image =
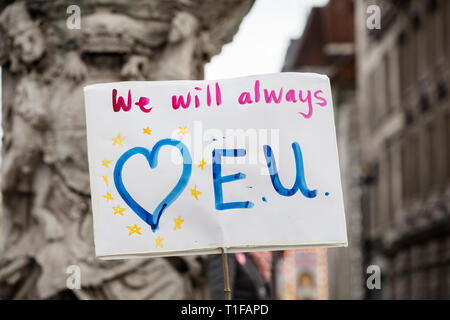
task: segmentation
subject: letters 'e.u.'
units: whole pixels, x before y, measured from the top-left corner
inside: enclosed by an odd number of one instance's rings
[[[130,208],[144,221],[149,225],[154,232],[158,229],[160,219],[165,210],[178,198],[185,188],[190,178],[192,170],[192,159],[189,150],[181,141],[172,139],[163,139],[156,143],[152,150],[141,147],[137,147],[127,150],[118,160],[114,169],[114,181],[117,191]],[[152,169],[156,168],[158,164],[157,160],[159,151],[164,146],[175,146],[180,152],[183,159],[183,169],[179,180],[172,190],[158,205],[153,213],[153,214],[149,212],[136,202],[128,192],[123,184],[122,175],[123,167],[127,160],[136,154],[140,154],[144,156]]]
[[[225,176],[221,176],[221,156],[234,157],[242,157],[246,155],[246,149],[214,149],[212,153],[213,162],[212,167],[213,176],[213,180],[215,199],[215,206],[217,210],[237,209],[242,208],[251,208],[255,205],[249,201],[233,202],[223,203],[223,197],[222,184],[224,183],[242,179],[245,179],[246,175],[243,173],[239,173]]]
[[[317,190],[311,190],[307,187],[305,178],[303,160],[301,149],[298,143],[294,142],[292,145],[295,160],[296,168],[296,179],[293,187],[290,189],[285,188],[280,181],[277,168],[276,163],[271,147],[267,145],[264,146],[264,152],[272,183],[272,184],[275,189],[280,195],[287,196],[291,196],[295,194],[299,189],[303,195],[308,198],[315,198],[317,194]]]
[[[293,187],[290,189],[285,188],[280,181],[275,160],[270,146],[266,145],[263,148],[273,187],[280,195],[288,197],[293,196],[299,189],[306,198],[315,198],[317,195],[317,190],[311,190],[307,187],[304,171],[303,159],[301,149],[298,143],[294,142],[292,145],[296,167],[296,179]],[[233,181],[243,179],[247,176],[243,173],[238,173],[221,177],[221,157],[225,156],[230,157],[241,157],[246,155],[246,149],[214,149],[212,154],[213,158],[213,165],[212,165],[215,202],[215,206],[217,210],[251,208],[255,205],[249,201],[223,203],[223,199],[222,184]]]

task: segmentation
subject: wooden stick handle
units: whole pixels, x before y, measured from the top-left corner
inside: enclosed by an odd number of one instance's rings
[[[226,248],[220,248],[221,250],[222,256],[222,260],[224,276],[224,287],[225,299],[227,300],[231,300],[231,292],[229,276],[228,262],[227,255],[225,249]]]

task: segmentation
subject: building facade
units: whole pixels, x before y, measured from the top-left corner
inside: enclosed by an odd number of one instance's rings
[[[450,82],[450,0],[383,1],[355,1],[358,110],[359,120],[362,193],[361,197],[363,237],[364,269],[370,265],[377,265],[381,268],[382,290],[366,290],[365,298],[400,299],[450,299],[450,102],[449,98]],[[378,5],[381,25],[379,29],[369,28],[367,22],[371,15],[378,13],[367,9],[371,5]]]

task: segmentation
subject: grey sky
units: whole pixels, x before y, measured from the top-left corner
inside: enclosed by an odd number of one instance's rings
[[[224,46],[221,53],[213,58],[206,66],[205,73],[205,79],[218,79],[255,74],[279,72],[283,64],[285,54],[291,38],[298,38],[302,32],[309,12],[312,6],[321,6],[326,4],[329,0],[257,0],[250,12],[244,19],[232,42]]]

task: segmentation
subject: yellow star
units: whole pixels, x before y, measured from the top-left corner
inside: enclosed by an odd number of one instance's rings
[[[107,176],[102,176],[103,180],[105,183],[108,188],[108,180]]]
[[[102,196],[106,199],[107,199],[108,203],[109,201],[110,200],[114,200],[114,199],[110,193],[108,191],[107,194]]]
[[[156,248],[161,247],[159,248],[163,248],[164,247],[162,243],[162,242],[164,239],[165,238],[161,238],[159,235],[158,238],[154,241],[156,241]]]
[[[175,226],[174,225],[174,230],[178,229],[176,228],[181,229],[181,223],[185,222],[184,221],[179,215],[178,218],[174,218]]]
[[[203,157],[202,161],[199,162],[198,167],[202,168],[200,169],[203,170],[204,170],[204,165],[208,163],[204,160],[204,159]]]
[[[135,233],[138,233],[136,234],[142,235],[142,233],[140,231],[141,227],[138,227],[135,223],[134,226],[127,226],[127,227],[130,231],[128,235],[130,236]]]
[[[119,132],[118,137],[112,138],[113,142],[113,146],[116,145],[118,145],[123,146],[123,142],[126,138],[127,137],[122,137]]]
[[[184,135],[188,133],[188,130],[186,129],[186,125],[185,127],[179,127],[179,131],[178,134],[180,134],[184,136]]]
[[[105,168],[109,168],[109,164],[110,164],[113,162],[108,160],[104,159],[106,160],[102,160],[102,166],[107,167]]]
[[[198,195],[200,195],[203,193],[197,190],[196,191],[196,186],[195,184],[194,189],[190,189],[191,193],[195,198],[197,201],[198,199]]]
[[[121,208],[119,204],[118,206],[114,207],[112,207],[114,211],[114,215],[119,214],[122,216],[123,216],[123,212],[127,209],[123,208]]]
[[[143,133],[146,134],[151,135],[151,131],[153,131],[148,128],[150,127],[147,127],[143,129]]]

